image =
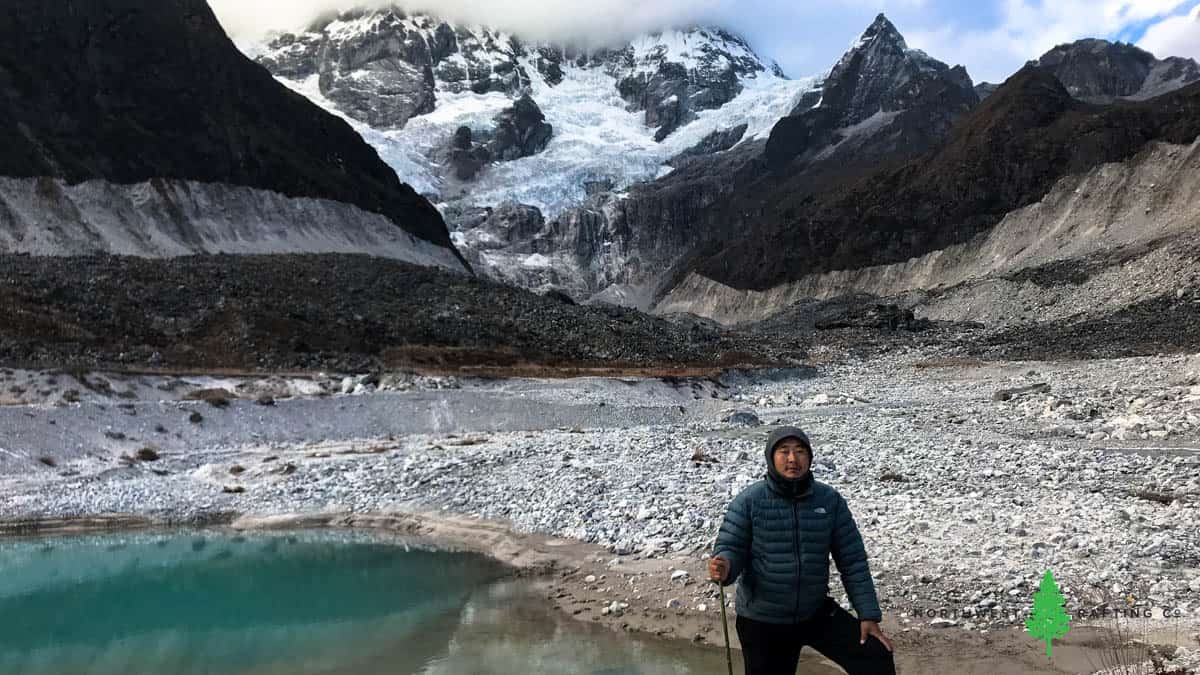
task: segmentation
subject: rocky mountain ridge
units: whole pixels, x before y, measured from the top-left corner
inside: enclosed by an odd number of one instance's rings
[[[884,15],[880,14],[832,69],[817,90],[807,95],[790,113],[775,125],[766,146],[766,157],[773,167],[781,168],[795,158],[811,161],[827,158],[831,152],[857,164],[898,153],[907,154],[924,149],[944,136],[954,122],[978,103],[971,79],[962,65],[951,67],[918,50],[909,49],[902,35]],[[894,142],[881,139],[885,135],[894,137]]]
[[[666,176],[634,186],[618,196],[602,191],[590,196],[586,204],[548,219],[514,208],[496,209],[503,214],[492,220],[478,208],[471,218],[448,212],[448,221],[471,242],[489,241],[485,255],[471,262],[506,282],[534,288],[555,286],[577,297],[629,304],[644,309],[652,308],[694,257],[745,240],[746,227],[741,215],[732,215],[722,204],[786,185],[805,183],[809,193],[881,158],[909,158],[939,142],[954,122],[972,109],[978,99],[963,68],[952,68],[908,47],[894,26],[881,14],[824,80],[798,97],[792,114],[775,124],[767,140],[722,141],[720,133],[703,140],[718,151],[689,157]],[[511,227],[513,213],[529,216],[522,228]],[[524,233],[519,241],[512,239],[514,233]]]
[[[621,47],[586,50],[564,45],[527,44],[517,37],[488,27],[454,25],[430,14],[410,13],[393,7],[376,10],[354,10],[315,23],[301,34],[286,33],[272,38],[257,61],[278,77],[295,80],[318,77],[320,92],[347,115],[378,129],[400,129],[413,117],[434,112],[441,98],[470,91],[479,95],[495,92],[517,98],[531,93],[535,76],[553,88],[563,81],[565,69],[599,70],[614,78],[617,92],[632,111],[643,111],[646,125],[655,128],[658,141],[705,110],[722,106],[741,92],[741,80],[769,69],[743,39],[723,30],[699,27],[645,35]],[[772,64],[775,74],[783,74]]]
[[[1159,58],[1131,44],[1090,38],[1055,47],[1030,64],[1050,70],[1074,98],[1094,103],[1108,103],[1116,99],[1145,100],[1185,86],[1200,79],[1200,65],[1193,59],[1177,57]]]
[[[772,223],[699,266],[698,272],[728,286],[762,290],[808,274],[897,262],[966,241],[995,224],[1007,213],[1041,199],[1060,177],[1087,171],[1100,164],[1128,159],[1154,140],[1190,145],[1200,133],[1200,83],[1148,101],[1100,107],[1075,100],[1049,70],[1029,65],[1010,79],[956,126],[941,146],[902,165],[877,167],[820,194],[809,193],[793,179],[781,183],[771,191],[729,206],[756,214],[756,223]],[[787,251],[805,249],[809,259],[803,269],[791,264]],[[759,263],[752,266],[737,263],[752,259]]]

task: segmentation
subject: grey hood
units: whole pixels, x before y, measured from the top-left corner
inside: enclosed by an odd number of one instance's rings
[[[790,497],[797,498],[806,496],[810,491],[813,478],[811,468],[802,478],[790,480],[780,474],[775,470],[773,462],[773,452],[776,445],[781,441],[787,438],[796,438],[810,451],[810,457],[813,452],[811,442],[806,433],[798,427],[790,426],[782,426],[776,428],[768,435],[764,451],[764,457],[767,467],[766,480],[776,492]]]

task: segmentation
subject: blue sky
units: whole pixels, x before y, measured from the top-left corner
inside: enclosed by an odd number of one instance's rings
[[[1147,2],[1100,0],[1059,0],[1055,1],[985,0],[978,2],[958,2],[951,0],[900,0],[868,2],[845,0],[841,2],[755,2],[757,11],[729,13],[727,21],[749,38],[761,54],[776,59],[790,75],[808,75],[828,68],[878,12],[885,12],[912,46],[951,64],[964,64],[975,81],[999,82],[1056,44],[1088,36],[1137,43],[1160,56],[1173,55],[1200,56],[1200,0],[1151,0]],[[1169,27],[1170,36],[1158,36]]]
[[[826,72],[880,11],[886,13],[910,44],[951,65],[963,64],[974,80],[998,82],[1055,45],[1088,36],[1133,42],[1159,56],[1178,55],[1200,59],[1200,0],[569,0],[400,0],[409,9],[430,11],[452,20],[491,25],[536,39],[614,41],[664,26],[703,23],[721,25],[744,35],[763,58],[776,60],[793,78]],[[209,0],[228,31],[242,43],[270,29],[293,29],[321,11],[370,3],[382,4],[385,0]]]

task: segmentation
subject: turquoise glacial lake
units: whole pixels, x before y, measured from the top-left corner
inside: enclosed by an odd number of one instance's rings
[[[353,533],[309,532],[236,535],[221,531],[0,540],[0,675],[408,675],[502,675],[518,674],[655,675],[726,672],[723,652],[682,643],[640,639],[571,619],[554,609],[525,582],[506,580],[503,568],[483,556],[418,547]]]

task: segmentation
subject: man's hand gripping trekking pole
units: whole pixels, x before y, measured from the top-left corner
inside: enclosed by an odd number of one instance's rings
[[[733,675],[732,659],[728,628],[726,608],[726,597],[722,583],[729,574],[729,562],[723,558],[718,556],[710,559],[708,563],[709,580],[718,585],[719,595],[728,671],[729,675]]]

